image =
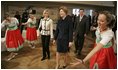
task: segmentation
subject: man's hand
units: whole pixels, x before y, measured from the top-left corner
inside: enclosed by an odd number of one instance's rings
[[[85,37],[88,35],[84,34],[84,38]]]
[[[72,42],[69,42],[69,47],[71,47],[72,46]]]

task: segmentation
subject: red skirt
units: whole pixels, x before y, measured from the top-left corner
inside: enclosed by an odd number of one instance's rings
[[[34,28],[27,27],[26,38],[28,41],[32,41],[37,40],[37,34],[35,26]]]
[[[9,30],[7,31],[6,40],[6,45],[8,46],[6,46],[9,52],[10,51],[15,51],[19,49],[20,46],[21,48],[21,46],[24,42],[24,40],[21,34],[19,29],[15,29],[17,30]]]
[[[90,68],[93,69],[95,63],[97,63],[99,69],[116,69],[117,67],[117,59],[114,53],[113,48],[112,46],[108,48],[103,48],[94,55],[93,56],[90,60]],[[95,44],[95,46],[96,46],[96,45]]]

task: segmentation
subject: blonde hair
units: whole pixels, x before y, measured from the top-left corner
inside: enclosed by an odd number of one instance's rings
[[[43,14],[47,12],[48,13],[48,17],[49,17],[49,13],[50,13],[48,9],[45,9],[43,12]]]

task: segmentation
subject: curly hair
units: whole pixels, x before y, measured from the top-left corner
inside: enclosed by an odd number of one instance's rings
[[[111,14],[109,14],[111,13],[107,11],[103,11],[98,13],[100,14],[98,15],[103,14],[106,16],[107,26],[108,27],[112,29],[114,26],[116,21],[114,16]]]

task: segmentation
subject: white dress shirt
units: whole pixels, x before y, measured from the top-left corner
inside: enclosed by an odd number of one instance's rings
[[[83,17],[84,16],[80,16],[79,22],[80,21],[81,21]]]

